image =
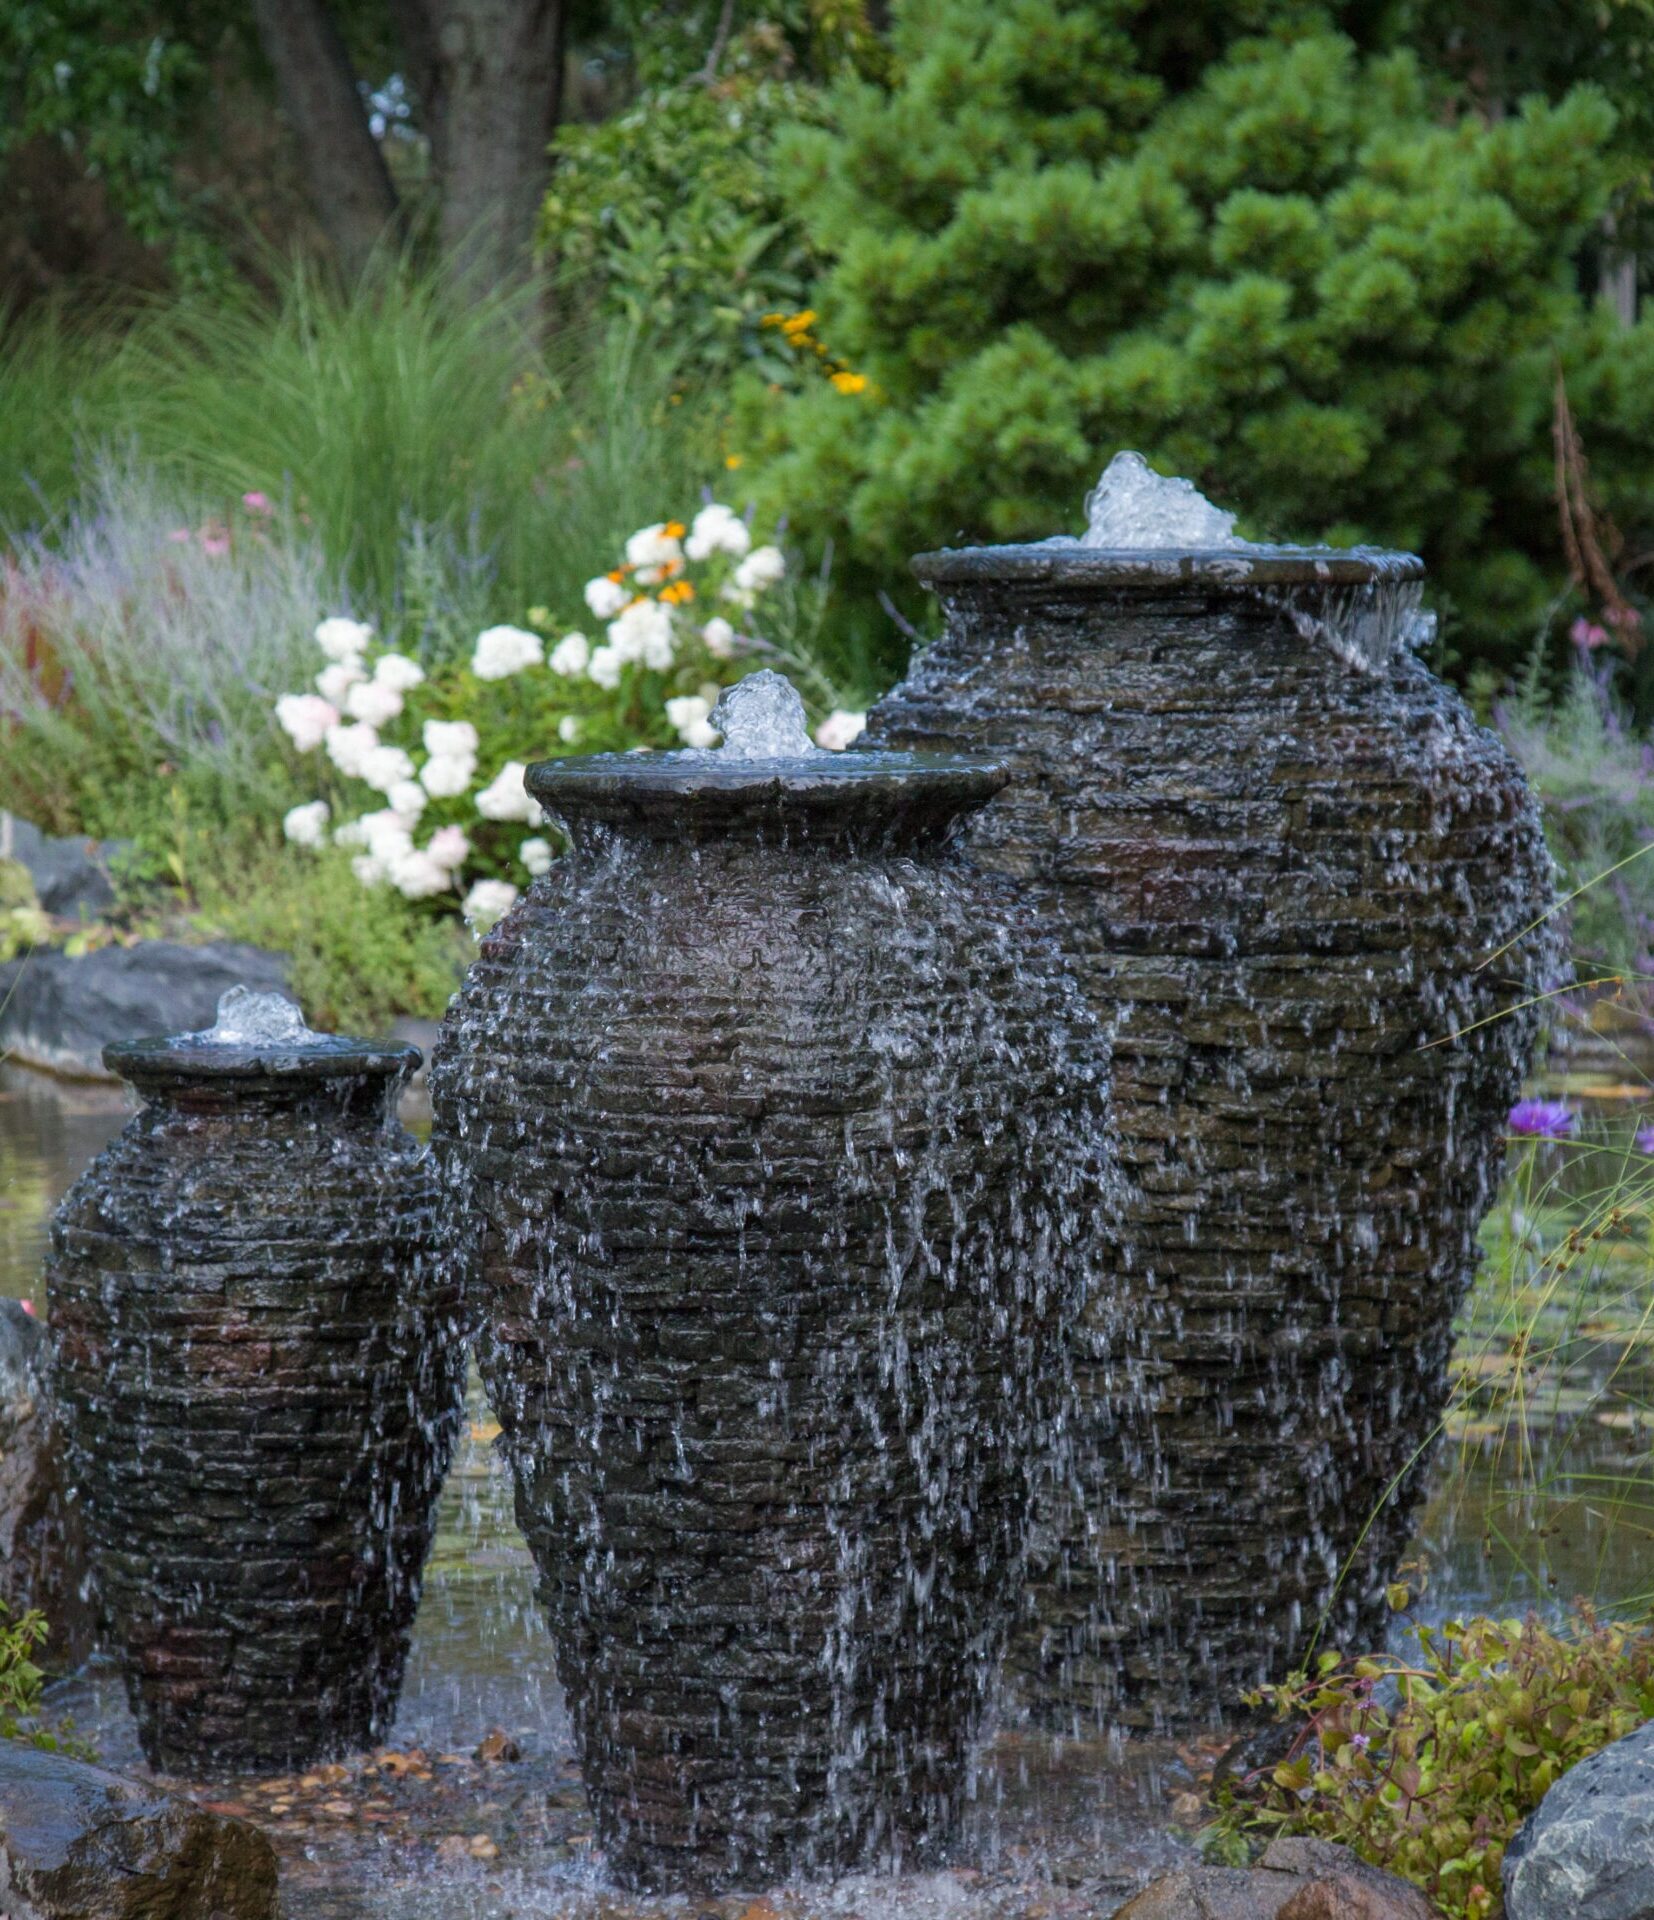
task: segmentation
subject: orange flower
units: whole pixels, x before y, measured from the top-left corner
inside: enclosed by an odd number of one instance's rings
[[[695,589],[692,583],[687,580],[676,580],[661,591],[659,598],[662,602],[675,605],[685,604],[695,598]]]
[[[662,532],[664,538],[682,539],[688,530],[685,524],[673,520],[665,523]]]
[[[617,568],[609,571],[606,577],[612,582],[618,585],[623,583],[627,574],[632,570],[629,564],[624,564]]]

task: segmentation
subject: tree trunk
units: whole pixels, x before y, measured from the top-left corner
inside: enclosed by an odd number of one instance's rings
[[[445,256],[461,271],[473,273],[481,286],[522,278],[530,269],[535,225],[549,176],[548,146],[560,116],[565,20],[564,0],[426,0],[436,32],[438,67],[429,112],[434,164],[441,201],[440,238]]]
[[[312,199],[345,275],[358,278],[373,250],[398,213],[398,199],[383,156],[370,131],[352,63],[323,0],[253,0],[260,43],[275,75],[281,107],[297,140]]]

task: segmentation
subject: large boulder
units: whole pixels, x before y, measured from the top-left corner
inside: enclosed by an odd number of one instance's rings
[[[72,1078],[113,1079],[101,1061],[104,1047],[112,1043],[196,1030],[212,1026],[219,996],[237,984],[265,991],[286,991],[287,958],[250,945],[222,942],[193,946],[152,940],[127,947],[110,946],[75,958],[57,951],[40,951],[0,968],[0,1051],[18,1062]]]
[[[277,1864],[268,1840],[253,1826],[61,1755],[45,1753],[19,1742],[0,1741],[0,1913],[7,1920],[278,1920]]]
[[[43,1381],[45,1330],[14,1300],[0,1300],[0,1600],[15,1614],[34,1606],[44,1613],[52,1631],[44,1649],[44,1665],[60,1669],[78,1665],[93,1649],[96,1625],[79,1507],[67,1497],[57,1437]]]
[[[79,836],[50,837],[28,821],[0,810],[0,858],[16,861],[29,872],[40,907],[50,914],[71,918],[94,919],[115,905],[116,893],[111,877],[111,860],[125,849],[127,843],[98,841]]]
[[[1507,1847],[1502,1866],[1508,1920],[1654,1920],[1654,1721],[1571,1768],[1552,1787]]]
[[[1417,1887],[1362,1861],[1345,1849],[1320,1840],[1281,1838],[1271,1842],[1260,1865],[1252,1868],[1190,1867],[1162,1876],[1116,1911],[1115,1920],[1434,1920],[1434,1909]]]

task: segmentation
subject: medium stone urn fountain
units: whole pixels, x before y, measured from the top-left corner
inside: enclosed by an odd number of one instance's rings
[[[947,1835],[1021,1585],[1028,1510],[1067,1323],[1082,1296],[1108,1193],[1104,1045],[1056,953],[1009,888],[947,857],[955,821],[1004,784],[999,766],[947,755],[832,755],[811,746],[794,689],[762,672],[719,703],[722,749],[555,760],[529,769],[528,790],[565,829],[572,848],[490,935],[443,1029],[431,1080],[438,1141],[480,1232],[480,1365],[503,1432],[609,1868],[637,1887],[708,1888],[924,1855]]]
[[[1381,1590],[1400,1556],[1446,1395],[1451,1323],[1477,1264],[1476,1229],[1494,1193],[1505,1121],[1536,1035],[1535,995],[1558,968],[1552,929],[1522,937],[1553,902],[1537,805],[1509,755],[1409,650],[1422,566],[1404,554],[1252,547],[1185,482],[1162,482],[1130,454],[1104,476],[1085,540],[928,553],[914,567],[941,598],[947,628],[873,714],[868,737],[882,749],[989,751],[1012,765],[1013,785],[970,824],[970,858],[1038,887],[1099,1012],[1115,1024],[1114,1097],[1130,1200],[1106,1298],[1109,1327],[1078,1342],[1072,1460],[1045,1500],[1029,1620],[1012,1655],[1026,1698],[1054,1726],[1147,1725],[1212,1714],[1306,1650],[1376,1634]]]
[[[427,1156],[396,1118],[396,1095],[419,1060],[417,1049],[312,1034],[280,995],[231,990],[211,1031],[109,1047],[105,1062],[136,1088],[144,1107],[66,1196],[53,1220],[47,1278],[55,1395],[63,1417],[69,1470],[84,1512],[93,1572],[149,1763],[182,1775],[290,1769],[380,1740],[394,1713],[443,1476],[457,1435],[465,1363],[440,1251],[438,1187]]]

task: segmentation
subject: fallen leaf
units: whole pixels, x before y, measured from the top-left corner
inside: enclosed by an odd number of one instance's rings
[[[470,1856],[475,1859],[490,1860],[498,1857],[499,1851],[498,1846],[491,1836],[486,1834],[478,1834],[471,1837],[467,1849]]]
[[[516,1740],[500,1728],[493,1728],[486,1734],[475,1751],[475,1757],[478,1761],[490,1763],[512,1763],[522,1760],[522,1751]]]

